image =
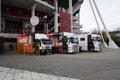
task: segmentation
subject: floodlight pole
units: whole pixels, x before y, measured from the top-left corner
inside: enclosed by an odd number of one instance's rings
[[[100,32],[101,37],[103,41],[104,46],[107,48],[108,48],[108,45],[106,44],[101,31],[100,28],[100,26],[99,26],[97,18],[94,10],[92,4],[91,0],[89,0],[90,5],[95,19],[97,25]]]
[[[113,48],[118,49],[118,47],[115,43],[111,38],[108,32],[105,24],[100,13],[96,4],[95,0],[93,0],[93,3],[95,7],[101,21],[107,35],[109,42],[109,48]]]

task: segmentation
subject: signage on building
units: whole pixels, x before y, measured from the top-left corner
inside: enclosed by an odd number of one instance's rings
[[[33,25],[37,25],[39,22],[39,18],[36,16],[32,16],[30,19],[30,23]]]
[[[71,18],[70,14],[66,12],[60,11],[60,32],[71,32]]]

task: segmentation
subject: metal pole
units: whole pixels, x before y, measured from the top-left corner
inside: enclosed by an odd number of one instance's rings
[[[80,26],[78,27],[80,27],[79,30],[81,30],[82,26],[81,28],[80,17],[80,10],[79,8],[78,19],[79,17],[79,22],[78,22]],[[80,7],[81,9],[81,4]],[[80,31],[79,32],[80,34]]]
[[[80,26],[80,11],[81,5],[80,3],[79,13],[78,14],[79,24]]]
[[[1,0],[0,0],[0,24],[1,24],[2,20],[1,22]],[[1,29],[1,25],[0,25],[0,29]],[[0,31],[1,31],[2,30],[0,30]]]
[[[54,18],[54,32],[58,32],[58,0],[54,0],[55,9]]]
[[[32,15],[30,16],[35,16],[35,14],[36,4],[35,2],[32,8]]]
[[[31,16],[31,17],[35,16],[35,15],[36,3],[33,4],[35,5],[33,5],[31,13],[32,13]],[[32,31],[33,34],[35,31],[35,25],[32,25],[32,29],[31,27]]]
[[[96,4],[95,0],[93,0],[94,5],[98,14],[104,28],[106,33],[109,40],[109,48],[118,48],[118,47],[111,38],[108,32],[105,24],[100,13]]]
[[[91,0],[89,0],[90,5],[95,19],[97,25],[100,32],[101,38],[102,36],[103,43],[105,47],[108,47],[108,45],[106,44],[101,31],[100,28],[100,26],[99,26],[97,18],[94,10],[92,5]]]
[[[33,43],[34,39],[35,27],[35,25],[32,25],[31,30],[32,34],[30,35],[29,36],[30,42],[28,43]],[[32,7],[31,13],[31,17],[35,16],[36,3],[34,3]]]
[[[72,7],[72,0],[69,0],[69,12],[71,16],[71,32],[73,32],[73,20]]]

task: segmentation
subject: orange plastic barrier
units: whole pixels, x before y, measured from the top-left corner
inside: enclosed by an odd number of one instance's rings
[[[19,35],[17,38],[17,51],[19,52],[23,52],[24,54],[27,53],[33,53],[34,52],[33,49],[32,44],[29,44],[29,38],[27,34],[21,34],[23,35]]]
[[[33,53],[34,52],[32,46],[32,44],[26,44],[25,47],[25,52],[28,53]]]

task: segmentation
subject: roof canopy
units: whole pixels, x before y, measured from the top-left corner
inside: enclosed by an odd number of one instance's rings
[[[69,0],[58,0],[58,3],[59,7],[62,7],[66,9],[69,7]],[[83,1],[84,0],[72,0],[72,3],[73,5],[79,1],[80,1],[82,5]],[[54,0],[49,0],[52,2],[54,2]]]
[[[44,1],[40,0],[2,0],[2,2],[1,0],[2,4],[9,5],[9,6],[13,6],[26,9],[29,10],[31,10],[34,3],[37,3],[36,10],[39,11],[49,13],[53,12],[55,10],[54,6],[51,5]]]

